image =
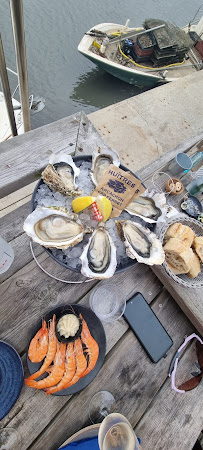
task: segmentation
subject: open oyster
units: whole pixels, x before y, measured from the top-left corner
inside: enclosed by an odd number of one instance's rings
[[[146,222],[150,223],[154,223],[158,221],[163,218],[167,211],[166,205],[166,201],[164,193],[156,194],[155,193],[152,197],[148,191],[145,191],[144,195],[134,198],[131,202],[125,209],[129,214],[137,216],[141,218]]]
[[[75,180],[78,176],[80,172],[80,169],[76,167],[75,163],[73,161],[71,156],[64,153],[60,153],[56,155],[51,155],[48,166],[43,170],[42,175],[43,181],[52,189],[58,191],[63,194],[72,197],[81,195],[82,191],[77,187]]]
[[[100,223],[97,227],[90,238],[88,244],[84,247],[83,252],[80,258],[82,262],[82,266],[81,273],[86,276],[92,278],[103,279],[111,277],[114,273],[116,268],[117,263],[116,258],[116,248],[113,242],[111,237],[105,227],[104,223]]]
[[[129,257],[133,259],[137,259],[138,262],[144,263],[148,265],[152,265],[156,264],[159,265],[163,263],[165,256],[161,241],[158,240],[155,234],[148,229],[143,227],[142,225],[136,222],[129,220],[117,220],[116,223],[118,232],[126,247],[126,252]]]
[[[115,150],[109,149],[101,150],[100,146],[92,155],[92,164],[91,173],[90,173],[92,181],[95,186],[97,185],[107,169],[108,169],[109,165],[113,164],[118,167],[120,166],[120,162],[119,157]]]
[[[41,207],[36,208],[26,219],[23,227],[25,232],[36,242],[46,247],[51,248],[66,249],[75,245],[80,242],[83,238],[84,234],[91,231],[90,229],[84,229],[84,227],[75,214],[70,215],[62,209]]]

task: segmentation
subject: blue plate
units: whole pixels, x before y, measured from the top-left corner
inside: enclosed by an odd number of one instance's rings
[[[19,396],[23,385],[24,377],[24,373],[22,364],[21,359],[15,349],[4,341],[0,341],[0,421],[4,418],[12,408]]]
[[[189,195],[187,195],[187,199],[184,199],[181,203],[181,208],[190,216],[195,218],[199,216],[201,214],[202,210],[202,206],[200,202],[196,197]]]

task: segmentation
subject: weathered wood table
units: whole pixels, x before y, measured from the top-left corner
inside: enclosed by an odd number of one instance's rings
[[[26,378],[28,374],[26,359],[26,349],[32,327],[48,311],[60,305],[71,303],[78,303],[88,306],[90,294],[95,285],[110,282],[122,288],[127,301],[137,290],[142,293],[173,340],[173,345],[166,358],[154,365],[150,360],[123,318],[112,324],[104,324],[107,341],[107,349],[105,361],[98,375],[86,389],[72,396],[45,396],[44,392],[33,390],[24,385],[19,398],[9,413],[0,423],[0,427],[14,427],[20,432],[22,439],[22,450],[52,450],[56,449],[71,435],[89,424],[88,407],[91,398],[99,390],[109,390],[114,396],[117,403],[117,411],[125,415],[135,429],[137,436],[141,438],[143,449],[174,449],[191,450],[203,426],[203,382],[193,391],[180,395],[171,390],[168,369],[172,357],[186,336],[197,330],[202,334],[203,314],[201,290],[186,290],[165,278],[157,268],[153,271],[145,265],[137,264],[124,272],[114,275],[111,280],[68,285],[51,279],[37,267],[30,252],[29,241],[22,228],[23,222],[29,211],[29,200],[35,184],[33,175],[46,165],[50,150],[59,151],[65,148],[78,153],[91,153],[95,145],[106,145],[84,115],[80,113],[55,123],[13,139],[0,146],[1,157],[0,202],[0,235],[12,244],[15,254],[15,259],[9,271],[0,276],[0,338],[15,347],[22,358]],[[44,268],[59,277],[74,281],[83,280],[82,276],[60,266],[52,260],[41,247],[35,246],[35,253]],[[195,353],[193,342],[186,350],[181,360],[177,384],[181,382],[184,376],[194,370]],[[152,173],[165,165],[181,149],[177,148],[166,154],[164,159],[155,162],[137,174],[144,180],[149,179]],[[203,136],[199,136],[187,143],[187,148],[182,144],[182,150],[189,150]]]

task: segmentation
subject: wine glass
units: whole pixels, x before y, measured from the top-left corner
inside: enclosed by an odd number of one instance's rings
[[[19,432],[13,428],[8,427],[0,429],[0,449],[3,450],[21,450],[21,437]]]
[[[89,406],[88,413],[89,411],[89,417],[92,424],[99,423],[101,423],[106,416],[115,411],[116,403],[114,396],[108,391],[99,391],[94,395],[90,401]]]

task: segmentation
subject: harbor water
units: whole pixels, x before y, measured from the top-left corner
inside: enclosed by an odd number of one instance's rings
[[[32,117],[32,129],[41,126],[82,110],[87,114],[114,103],[116,103],[143,92],[145,88],[138,88],[122,82],[99,69],[78,52],[77,47],[84,33],[92,27],[103,22],[111,22],[125,24],[126,20],[130,18],[130,27],[136,27],[141,26],[146,18],[156,18],[170,21],[181,27],[187,24],[194,16],[200,5],[198,0],[191,2],[187,0],[139,0],[117,0],[96,2],[91,0],[62,0],[58,1],[50,0],[23,0],[28,74],[29,92],[45,98],[46,106],[44,110]],[[16,70],[16,65],[10,11],[8,0],[0,0],[0,30],[2,37],[7,67]],[[16,85],[16,80],[13,75],[9,76],[12,91]]]

